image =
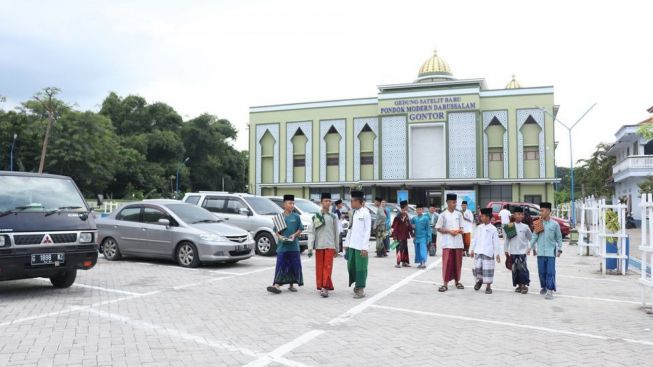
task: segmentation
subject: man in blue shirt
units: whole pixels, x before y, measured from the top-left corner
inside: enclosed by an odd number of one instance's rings
[[[562,252],[562,237],[559,224],[551,219],[550,215],[552,204],[547,202],[540,203],[541,216],[540,221],[542,221],[543,231],[538,233],[537,230],[533,233],[530,243],[530,247],[537,257],[538,263],[538,271],[541,288],[540,294],[545,295],[545,299],[553,299],[553,291],[556,291],[555,280],[555,260]]]
[[[431,239],[431,235],[432,231],[431,226],[431,220],[430,216],[424,213],[424,204],[418,203],[416,207],[417,215],[411,219],[411,223],[414,234],[415,258],[415,262],[418,264],[418,268],[426,268],[427,254],[427,244]]]
[[[277,258],[273,285],[266,287],[268,291],[275,294],[281,293],[280,285],[289,284],[288,290],[292,292],[297,292],[297,288],[293,285],[303,286],[303,278],[298,238],[303,228],[299,215],[294,212],[294,195],[284,195],[283,201],[284,211],[283,216],[287,227],[279,232],[275,226],[274,230],[277,236]]]

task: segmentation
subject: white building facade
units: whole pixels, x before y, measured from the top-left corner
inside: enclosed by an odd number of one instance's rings
[[[637,132],[641,126],[647,124],[653,124],[653,115],[652,117],[636,125],[625,125],[620,128],[615,135],[617,140],[609,150],[608,154],[616,157],[616,162],[613,168],[613,177],[615,193],[614,202],[626,199],[629,211],[637,221],[641,220],[641,211],[639,210],[640,198],[641,195],[639,185],[647,176],[653,176],[653,140],[647,141]]]

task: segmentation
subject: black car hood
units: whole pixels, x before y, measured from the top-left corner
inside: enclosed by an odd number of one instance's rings
[[[92,213],[63,211],[45,217],[45,212],[15,213],[11,213],[0,218],[0,233],[25,232],[62,231],[95,230],[96,226]]]

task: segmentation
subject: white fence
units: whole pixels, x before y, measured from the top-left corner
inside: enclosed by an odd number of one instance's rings
[[[627,238],[625,222],[626,205],[621,204],[611,205],[606,203],[605,199],[597,199],[593,197],[589,197],[576,201],[576,220],[578,224],[577,228],[579,233],[578,252],[581,255],[601,256],[602,260],[602,273],[606,274],[608,260],[613,259],[617,261],[617,271],[624,275],[626,274],[626,264],[628,260],[628,256],[626,253],[626,244]],[[611,211],[616,214],[618,229],[613,231],[608,226],[608,212]],[[616,252],[608,252],[608,240],[616,246]]]
[[[642,305],[644,307],[653,305],[653,278],[647,269],[653,264],[653,196],[650,194],[642,194],[640,205],[642,211],[641,216],[642,220],[641,225],[641,243],[639,248],[641,252],[641,277],[639,282],[642,286]],[[647,304],[646,299],[648,294],[651,294],[651,302]]]

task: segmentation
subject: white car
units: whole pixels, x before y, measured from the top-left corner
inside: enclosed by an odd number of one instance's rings
[[[202,207],[212,212],[219,218],[228,221],[227,223],[246,230],[252,235],[255,240],[257,253],[266,256],[272,256],[276,254],[276,240],[274,235],[272,218],[276,215],[283,212],[280,207],[270,200],[266,198],[249,194],[207,191],[201,191],[197,193],[187,193],[182,201]],[[307,247],[307,239],[305,235],[300,241],[300,247],[303,252]],[[310,217],[308,221],[301,220],[305,229],[310,221]]]

